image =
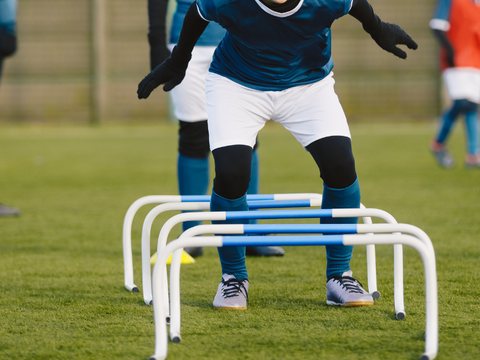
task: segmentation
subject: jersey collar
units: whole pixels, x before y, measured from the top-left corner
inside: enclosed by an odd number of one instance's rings
[[[260,8],[270,15],[277,17],[282,18],[290,16],[294,14],[299,10],[302,5],[304,1],[305,0],[300,0],[300,1],[295,8],[287,12],[276,12],[269,8],[265,5],[259,0],[255,0],[257,4],[258,4]]]

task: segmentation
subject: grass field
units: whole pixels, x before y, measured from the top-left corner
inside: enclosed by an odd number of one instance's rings
[[[154,352],[154,330],[152,308],[143,304],[142,293],[130,293],[124,289],[122,244],[121,235],[124,215],[131,203],[139,197],[154,194],[177,194],[175,170],[176,156],[176,125],[167,124],[158,126],[46,127],[14,127],[2,125],[0,132],[0,202],[21,208],[21,218],[0,218],[0,359],[147,359]],[[406,320],[396,322],[393,303],[393,246],[377,246],[378,286],[382,296],[373,307],[352,309],[333,308],[325,306],[325,252],[323,247],[288,247],[285,257],[272,259],[247,258],[251,284],[249,310],[242,312],[213,311],[211,305],[221,274],[216,249],[206,249],[205,256],[182,268],[182,344],[170,344],[168,359],[418,359],[424,349],[425,299],[422,263],[418,254],[407,247],[404,252]],[[458,163],[456,169],[446,170],[437,167],[428,151],[428,144],[434,131],[434,124],[353,124],[352,129],[354,150],[362,192],[362,201],[366,206],[386,210],[400,222],[418,226],[430,236],[436,249],[439,293],[440,341],[438,359],[480,359],[480,171],[463,168],[464,142],[461,128],[456,129],[450,144]],[[321,192],[322,188],[313,161],[291,135],[276,125],[270,124],[260,133],[261,193]],[[141,285],[140,238],[142,221],[150,208],[146,206],[140,210],[133,224],[133,244],[136,285]],[[367,283],[365,247],[355,247],[352,265],[356,277]],[[152,251],[157,236],[165,215],[154,224]]]

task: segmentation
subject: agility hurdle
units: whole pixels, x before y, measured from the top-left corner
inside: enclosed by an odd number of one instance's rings
[[[236,220],[267,219],[334,218],[362,217],[365,225],[372,224],[371,217],[379,218],[390,224],[397,224],[395,218],[383,210],[366,208],[362,206],[360,209],[317,209],[295,210],[275,210],[216,212],[186,213],[175,215],[165,222],[160,232],[157,247],[157,255],[163,250],[167,242],[168,236],[173,227],[181,222],[190,221]],[[403,280],[403,249],[401,244],[394,244],[394,288],[395,310],[397,320],[403,320],[406,315],[404,303]],[[380,293],[376,289],[375,246],[367,243],[367,270],[369,281],[368,286],[368,290],[375,299],[380,297]],[[149,258],[145,257],[142,262],[144,279],[144,301],[148,304],[152,304],[150,265]],[[168,281],[166,278],[164,284],[165,288],[163,292],[164,299],[165,313],[169,314],[168,293]],[[149,239],[144,238],[143,243],[145,250],[149,252]],[[370,282],[373,277],[375,288],[372,287]],[[167,314],[166,321],[170,322],[170,318]],[[275,208],[275,203],[270,205]],[[174,269],[173,262],[171,268]]]
[[[205,236],[199,237],[185,236],[171,242],[159,253],[153,274],[153,298],[155,329],[155,354],[149,359],[154,360],[162,360],[166,358],[168,349],[168,337],[165,319],[166,314],[162,292],[165,287],[166,263],[169,257],[175,252],[189,246],[217,247],[228,246],[307,246],[342,245],[393,245],[398,244],[410,246],[420,254],[424,266],[426,294],[426,316],[425,351],[422,356],[421,360],[430,360],[436,357],[438,350],[438,301],[435,256],[431,242],[424,232],[412,225],[400,224],[380,224],[348,226],[344,225],[331,226],[321,225],[308,229],[302,230],[286,227],[282,229],[281,223],[275,231],[280,233],[299,231],[310,232],[314,230],[326,232],[373,232],[378,234],[370,235],[349,234],[345,235],[257,236],[238,235],[234,236]],[[179,302],[179,272],[172,272],[170,283],[172,287],[172,322],[173,328],[172,341],[180,342],[180,309],[175,308]],[[236,230],[225,230],[229,231],[241,231],[262,232],[254,226],[264,226],[260,225],[204,225],[211,227],[203,231],[219,231],[221,227],[227,226],[236,227]],[[385,232],[397,232],[400,231],[409,232],[421,237],[401,234],[379,234]],[[273,231],[272,228],[263,228],[266,232]],[[173,256],[172,268],[175,260],[179,256]],[[192,228],[192,232],[199,231]]]
[[[125,288],[133,292],[139,292],[139,288],[134,282],[133,262],[131,233],[133,220],[138,210],[145,205],[159,203],[163,204],[151,210],[144,221],[142,232],[142,264],[146,264],[150,261],[145,254],[150,253],[149,245],[145,245],[147,237],[149,242],[152,224],[156,217],[164,212],[174,210],[182,211],[209,210],[210,195],[189,196],[169,195],[150,195],[138,199],[128,209],[124,219],[122,240],[123,244]],[[247,200],[260,201],[264,200],[269,201],[287,202],[291,200],[305,200],[304,204],[286,204],[282,207],[302,207],[321,206],[322,195],[315,193],[287,193],[285,194],[259,194],[247,195]],[[368,279],[368,289],[374,298],[379,298],[381,293],[377,291],[375,249],[374,245],[368,245],[366,249],[367,255]],[[402,284],[396,292],[399,296],[397,313],[399,318],[403,312],[403,251],[401,245],[395,245],[395,272],[398,279],[397,284]],[[142,265],[143,284],[147,286],[147,295],[143,297],[146,304],[151,305],[151,270],[150,265]],[[372,220],[365,216],[362,221],[367,224]],[[397,222],[390,215],[394,223]],[[260,208],[253,205],[251,208]]]
[[[133,260],[132,251],[132,226],[133,220],[136,214],[141,207],[152,204],[181,203],[185,208],[181,206],[172,206],[177,210],[205,210],[203,209],[196,209],[196,205],[188,205],[188,203],[199,202],[210,202],[211,195],[193,195],[189,196],[171,195],[149,195],[140,198],[133,202],[128,209],[124,218],[123,226],[122,239],[123,247],[125,288],[129,291],[135,292],[139,292],[139,288],[134,282]],[[247,200],[283,200],[320,199],[323,197],[319,194],[311,193],[299,193],[297,194],[259,194],[247,195]],[[170,210],[165,206],[157,215],[164,211]],[[205,209],[209,210],[209,206]]]

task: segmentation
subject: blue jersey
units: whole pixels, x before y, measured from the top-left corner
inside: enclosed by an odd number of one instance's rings
[[[15,33],[16,16],[17,6],[17,0],[0,0],[0,25],[4,26],[8,30],[12,33]]]
[[[177,7],[172,19],[172,24],[170,34],[170,43],[176,44],[178,41],[182,27],[185,16],[190,6],[194,0],[177,0]],[[219,25],[215,23],[210,23],[207,27],[202,35],[195,45],[200,46],[217,46],[224,36],[225,30]]]
[[[228,31],[215,52],[210,71],[219,74],[247,87],[264,91],[280,91],[291,87],[308,84],[321,80],[331,72],[333,65],[331,54],[331,26],[334,20],[341,17],[350,11],[352,0],[301,0],[294,9],[283,13],[273,11],[257,0],[197,0],[199,13],[205,20],[217,22]]]

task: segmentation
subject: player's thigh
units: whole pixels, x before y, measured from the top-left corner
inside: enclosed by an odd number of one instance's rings
[[[181,84],[172,89],[170,93],[173,107],[173,111],[176,118],[183,121],[190,122],[205,120],[207,119],[207,113],[205,91],[205,79],[211,62],[215,47],[195,47],[192,53],[192,58],[187,69],[186,75]],[[171,51],[174,45],[170,43],[169,47]]]
[[[209,72],[207,76],[206,94],[208,114],[208,124],[210,148],[212,150],[222,147],[234,145],[246,145],[253,148],[256,142],[256,137],[267,121],[271,118],[273,105],[271,99],[266,92],[250,89],[236,83],[222,76]]]
[[[278,101],[282,106],[277,113],[274,120],[280,123],[305,147],[317,140],[331,136],[340,136],[351,137],[349,128],[346,117],[337,95],[334,90],[334,80],[331,74],[324,79],[315,83],[289,89],[282,94],[283,99]]]

